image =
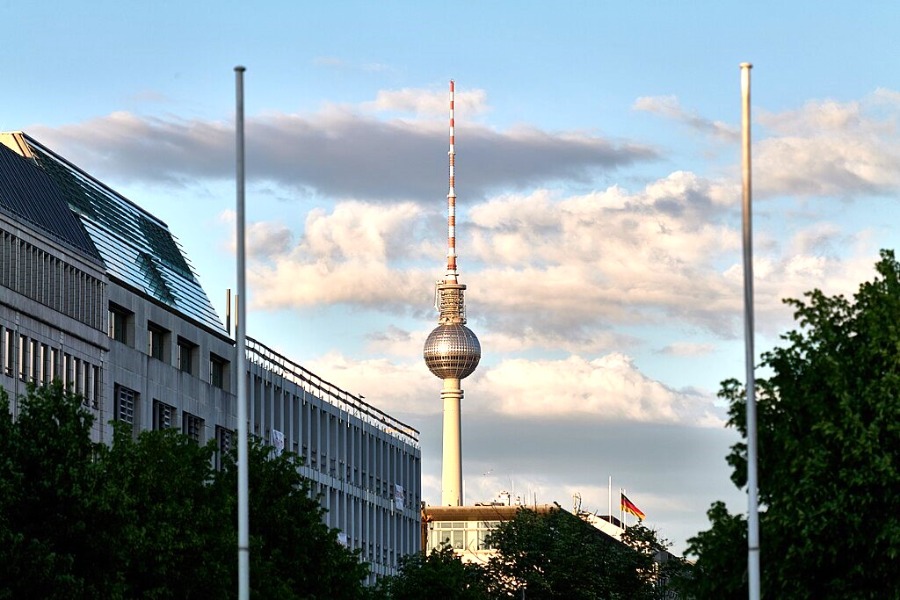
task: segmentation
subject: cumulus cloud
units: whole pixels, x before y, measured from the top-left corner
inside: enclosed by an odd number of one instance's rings
[[[412,421],[422,415],[439,414],[441,410],[439,395],[441,383],[428,371],[423,362],[397,362],[382,358],[357,360],[335,351],[320,356],[303,365],[328,381],[339,381],[342,388],[361,391],[365,396],[366,402],[415,426]]]
[[[276,184],[299,194],[386,201],[400,199],[420,201],[446,195],[447,119],[381,119],[366,110],[402,110],[431,114],[441,101],[436,93],[405,90],[381,93],[375,100],[360,107],[329,105],[314,114],[269,113],[245,118],[246,173],[249,180]],[[124,111],[80,123],[54,128],[36,127],[29,133],[102,178],[113,176],[120,181],[186,186],[198,179],[231,179],[234,175],[234,131],[231,122],[138,116]],[[500,131],[469,121],[456,127],[458,165],[466,170],[465,186],[459,190],[469,197],[480,197],[495,189],[526,187],[540,182],[569,180],[588,182],[596,174],[658,158],[652,147],[635,143],[615,143],[603,138],[579,132],[550,133],[536,128],[518,128]],[[486,104],[483,91],[461,92],[462,107],[481,112]]]
[[[754,110],[753,173],[754,195],[762,199],[790,195],[806,198],[820,196],[855,199],[871,194],[895,194],[900,186],[900,170],[896,166],[900,157],[896,126],[900,105],[900,94],[890,90],[880,89],[862,100],[842,102],[827,99],[810,101],[798,108],[776,112],[768,111],[763,107]],[[653,113],[683,124],[699,133],[735,143],[739,135],[738,127],[710,120],[684,108],[675,96],[639,97],[632,106],[636,110]]]
[[[399,90],[382,90],[378,92],[374,101],[364,103],[360,106],[363,110],[375,112],[397,112],[411,114],[415,116],[433,118],[439,115],[448,115],[449,107],[448,100],[449,92],[445,90],[438,91],[413,88],[406,88]],[[468,118],[487,112],[489,108],[487,101],[487,94],[483,89],[454,91],[454,105],[456,114]]]
[[[481,365],[474,375],[462,382],[466,394],[466,411],[481,414],[493,413],[495,419],[585,419],[595,422],[630,422],[683,424],[695,427],[721,427],[724,423],[721,410],[715,406],[713,397],[694,390],[675,390],[642,374],[630,357],[621,353],[612,353],[595,358],[573,355],[563,359],[504,359],[495,364]],[[330,352],[305,365],[326,380],[339,381],[344,389],[364,389],[367,401],[391,414],[420,416],[440,414],[442,409],[439,396],[441,384],[427,369],[422,360],[354,359],[340,352]],[[403,340],[415,350],[404,356],[421,356],[421,340]]]
[[[570,339],[591,339],[591,330],[617,324],[659,321],[675,316],[727,336],[733,329],[730,314],[739,314],[740,290],[722,274],[731,262],[721,263],[723,256],[732,256],[739,247],[739,236],[719,202],[731,187],[708,181],[689,173],[676,172],[634,194],[618,187],[581,196],[559,197],[543,189],[526,196],[503,196],[474,207],[469,213],[474,229],[471,245],[483,269],[472,275],[472,288],[478,290],[478,308],[487,312],[487,321],[527,343],[524,327],[544,327]]]
[[[754,187],[761,195],[772,196],[790,194],[803,197],[826,196],[853,199],[869,194],[893,194],[900,186],[900,171],[897,167],[900,153],[897,143],[896,121],[900,104],[896,95],[883,90],[862,101],[843,103],[831,100],[811,101],[798,109],[776,113],[761,111],[757,118],[767,133],[754,147]]]
[[[694,392],[677,391],[648,378],[639,371],[631,358],[621,353],[613,353],[591,360],[576,355],[560,360],[539,360],[513,359],[505,360],[479,377],[476,384],[481,396],[486,397],[494,410],[509,416],[554,418],[566,415],[575,415],[601,421],[678,422],[702,426],[720,427],[725,423],[713,407],[713,399]]]
[[[390,308],[403,312],[403,305],[417,305],[433,284],[431,276],[418,267],[399,268],[411,257],[416,257],[421,246],[414,233],[419,227],[420,208],[411,203],[400,203],[384,207],[357,202],[339,203],[330,213],[321,209],[314,209],[308,213],[300,244],[290,247],[283,241],[288,237],[279,225],[258,223],[249,229],[258,234],[255,239],[255,260],[248,278],[254,289],[253,305],[263,309],[310,306],[317,304],[349,304]]]
[[[742,332],[743,282],[738,215],[721,200],[736,191],[731,184],[708,180],[691,173],[675,172],[632,193],[618,186],[587,194],[570,196],[543,188],[526,195],[507,194],[472,204],[460,225],[461,273],[470,290],[467,294],[468,315],[483,343],[499,352],[520,352],[541,348],[576,354],[605,352],[639,343],[624,327],[668,327],[672,323],[727,339]],[[251,274],[254,307],[269,310],[342,304],[398,316],[429,317],[434,280],[442,275],[445,222],[437,207],[429,210],[409,201],[386,205],[353,200],[309,211],[303,229],[294,234],[278,223],[255,223],[249,228],[253,260]],[[847,292],[876,255],[865,232],[845,233],[836,223],[820,220],[798,223],[797,229],[781,239],[766,233],[755,257],[757,315],[760,326],[770,333],[790,323],[790,313],[781,301],[816,287]],[[670,347],[665,353],[687,352],[686,347]]]

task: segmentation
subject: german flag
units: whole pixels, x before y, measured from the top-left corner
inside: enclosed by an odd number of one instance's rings
[[[640,520],[644,520],[645,514],[633,503],[622,492],[620,504],[621,509],[631,514]]]

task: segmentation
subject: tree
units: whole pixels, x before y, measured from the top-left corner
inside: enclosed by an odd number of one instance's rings
[[[624,553],[625,563],[622,568],[633,569],[642,584],[640,597],[659,599],[668,598],[670,589],[677,586],[677,582],[685,575],[687,566],[683,558],[671,554],[668,550],[671,546],[669,541],[660,537],[656,531],[648,528],[641,523],[627,527],[621,535],[621,542],[629,548],[633,549],[636,553]]]
[[[230,586],[237,545],[228,507],[228,495],[211,485],[218,475],[211,466],[213,446],[202,446],[174,429],[141,432],[135,440],[130,427],[116,427],[111,448],[103,446],[98,458],[101,476],[95,503],[106,517],[104,526],[95,534],[102,539],[106,554],[104,567],[113,572],[125,598],[194,598],[227,597],[237,587]]]
[[[297,469],[301,457],[288,451],[275,458],[271,448],[254,439],[248,449],[251,588],[260,597],[286,599],[327,598],[331,600],[350,600],[364,596],[362,581],[368,573],[368,565],[360,561],[359,550],[352,551],[339,544],[336,530],[329,528],[322,520],[324,511],[313,494],[310,481],[300,475]],[[236,457],[234,452],[226,458],[224,467],[215,483],[216,492],[229,500],[228,523],[236,523],[237,515],[237,470]],[[237,589],[236,570],[233,588]]]
[[[524,590],[528,599],[640,599],[657,597],[656,576],[651,574],[653,558],[666,542],[657,540],[653,532],[639,525],[623,544],[573,514],[557,509],[544,514],[524,508],[518,511],[514,519],[501,523],[487,541],[498,551],[487,566],[497,598],[519,598]]]
[[[418,600],[424,598],[439,598],[443,600],[488,600],[489,596],[484,572],[479,566],[472,564],[464,564],[449,546],[445,546],[428,554],[418,553],[401,558],[399,572],[396,576],[382,579],[376,591],[376,596],[391,600]]]
[[[202,446],[173,430],[145,431],[135,438],[130,429],[116,428],[111,447],[90,442],[92,417],[79,396],[66,392],[58,382],[43,388],[30,387],[19,403],[20,413],[13,420],[5,391],[0,394],[0,598],[94,599],[236,597],[237,588],[236,473],[234,455],[225,458],[222,472],[212,469],[213,445]],[[288,453],[278,457],[257,440],[249,448],[251,543],[251,592],[258,597],[354,599],[367,595],[362,583],[369,570],[357,554],[338,544],[336,533],[322,522],[322,509],[311,493],[311,484],[297,473],[298,456]]]
[[[758,440],[762,591],[767,598],[883,598],[900,590],[900,571],[895,567],[900,550],[900,382],[900,266],[891,251],[882,251],[874,281],[863,283],[851,301],[842,296],[827,296],[817,289],[805,295],[806,300],[788,299],[800,327],[782,336],[787,345],[763,354],[761,366],[772,375],[757,380]],[[710,510],[711,529],[689,540],[688,552],[698,557],[689,587],[697,597],[732,598],[738,589],[746,596],[746,551],[741,561],[723,549],[742,542],[746,550],[746,533],[739,532],[744,519],[729,515],[720,504]],[[724,381],[719,395],[730,403],[729,423],[747,439],[745,389],[735,380]],[[746,443],[736,443],[727,459],[733,470],[732,479],[739,488],[746,488]]]
[[[99,447],[90,440],[91,415],[82,408],[80,397],[66,394],[58,382],[45,388],[28,387],[28,394],[20,401],[17,419],[12,419],[7,392],[0,390],[0,491],[0,513],[0,598],[84,598],[108,596],[104,581],[96,576],[91,553],[97,548],[91,536],[93,527],[100,525],[100,516],[91,510],[91,497],[96,479],[93,459]]]

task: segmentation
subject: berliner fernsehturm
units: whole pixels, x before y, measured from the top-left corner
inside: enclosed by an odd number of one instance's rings
[[[454,82],[450,80],[450,125],[448,214],[448,240],[447,269],[444,279],[436,283],[435,304],[439,312],[438,325],[429,335],[424,346],[424,359],[430,371],[444,381],[441,395],[443,406],[443,442],[441,506],[459,506],[463,505],[461,459],[461,401],[463,397],[460,381],[474,372],[481,358],[481,346],[476,336],[466,325],[466,315],[464,299],[465,286],[458,281],[456,246],[455,213],[456,198],[455,183]]]

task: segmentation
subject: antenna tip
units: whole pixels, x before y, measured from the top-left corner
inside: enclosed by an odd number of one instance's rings
[[[741,69],[748,69],[752,68],[752,63],[747,62],[743,62],[739,65]]]
[[[243,65],[239,65],[234,67],[234,71],[237,72],[242,72],[246,71],[246,67],[242,66]]]

